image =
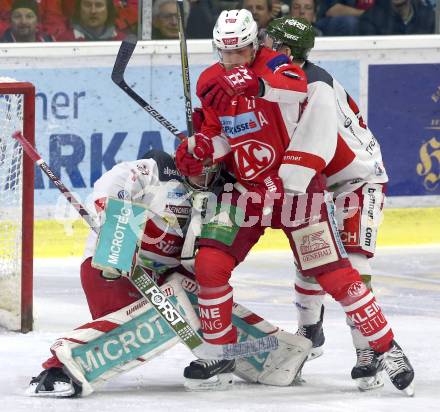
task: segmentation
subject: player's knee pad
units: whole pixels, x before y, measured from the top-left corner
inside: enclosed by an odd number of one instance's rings
[[[361,278],[364,283],[370,290],[372,289],[371,282],[371,275],[372,271],[370,263],[370,259],[366,255],[358,253],[349,253],[348,256],[351,264],[353,268],[357,270],[360,274]]]
[[[343,268],[328,272],[316,277],[316,279],[323,289],[326,292],[332,296],[337,301],[347,301],[345,304],[350,304],[348,301],[352,296],[355,300],[359,294],[360,295],[367,293],[367,289],[362,282],[358,271],[350,267],[351,268]]]
[[[228,283],[233,269],[236,263],[234,257],[218,249],[207,247],[201,247],[196,257],[195,262],[196,278],[201,287],[205,287],[212,288],[224,286]]]

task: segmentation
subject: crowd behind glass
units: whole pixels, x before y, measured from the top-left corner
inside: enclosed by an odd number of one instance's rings
[[[224,9],[245,8],[251,11],[260,29],[264,29],[273,18],[289,15],[296,17],[302,17],[312,23],[318,36],[388,35],[403,34],[430,34],[435,32],[435,0],[232,0],[185,0],[185,13],[187,38],[212,38],[212,29],[219,13]],[[0,42],[98,41],[123,39],[128,33],[138,33],[139,0],[0,0]],[[177,5],[175,0],[153,0],[151,14],[151,39],[178,39]]]

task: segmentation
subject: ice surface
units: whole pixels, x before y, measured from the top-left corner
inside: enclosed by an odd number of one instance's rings
[[[226,392],[194,393],[184,392],[182,370],[193,357],[187,349],[180,344],[156,359],[114,380],[88,398],[72,399],[49,399],[24,397],[23,392],[31,378],[41,371],[41,362],[48,357],[50,344],[65,332],[90,320],[79,279],[79,259],[35,260],[35,331],[26,335],[0,331],[0,412],[34,411],[55,412],[79,412],[83,411],[120,412],[247,411],[339,411],[384,411],[391,412],[440,410],[440,247],[423,248],[411,248],[381,249],[373,263],[375,274],[373,283],[378,299],[394,329],[397,340],[407,353],[415,369],[416,395],[413,399],[403,396],[387,381],[383,389],[368,393],[361,393],[355,387],[350,377],[350,371],[355,359],[350,333],[341,310],[337,304],[327,298],[325,322],[326,343],[324,356],[306,364],[303,373],[306,383],[298,387],[279,388],[250,384],[237,380],[233,389]],[[236,299],[267,319],[289,331],[296,331],[296,313],[293,303],[293,271],[289,252],[259,252],[251,255],[232,276]]]

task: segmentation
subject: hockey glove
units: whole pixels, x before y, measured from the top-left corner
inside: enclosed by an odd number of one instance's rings
[[[199,159],[195,158],[188,150],[188,140],[184,140],[178,147],[176,151],[175,158],[176,167],[183,176],[197,176],[201,174],[203,170],[203,162]]]
[[[200,132],[204,119],[204,114],[202,109],[200,108],[194,108],[194,110],[192,114],[193,128],[195,133]]]
[[[257,193],[261,197],[261,201],[264,202],[266,198],[271,199],[276,203],[282,201],[284,194],[283,184],[281,179],[278,175],[274,174],[270,175],[264,179],[263,183],[254,186],[248,189],[247,191]]]
[[[240,66],[227,72],[223,75],[210,80],[200,88],[198,95],[204,106],[211,107],[215,110],[224,111],[228,108],[232,99],[237,96],[242,95],[246,97],[255,97],[259,95],[260,87],[260,83],[258,78],[248,67]]]
[[[208,137],[201,133],[197,133],[192,136],[188,138],[188,152],[192,154],[196,158],[203,161],[207,159],[212,159],[213,154],[214,152],[214,148],[213,144],[212,139]]]

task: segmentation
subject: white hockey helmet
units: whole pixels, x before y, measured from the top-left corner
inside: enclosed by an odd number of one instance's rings
[[[226,10],[222,11],[216,22],[213,32],[213,40],[215,47],[219,50],[224,50],[239,49],[252,44],[256,50],[258,43],[257,37],[258,35],[258,29],[257,24],[253,18],[252,13],[244,8],[240,10]]]

